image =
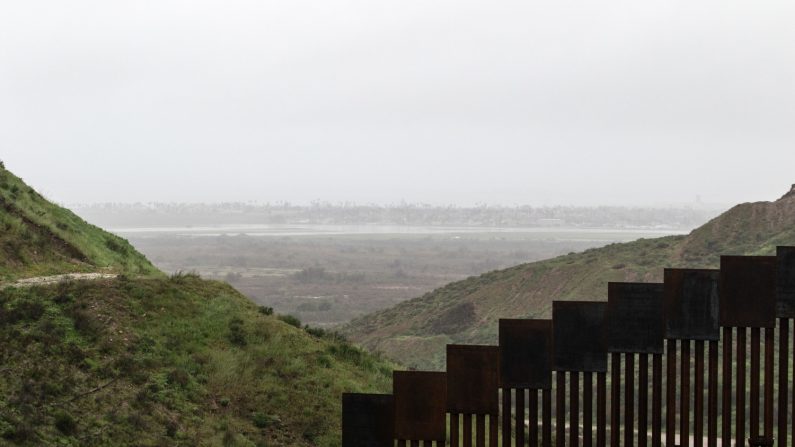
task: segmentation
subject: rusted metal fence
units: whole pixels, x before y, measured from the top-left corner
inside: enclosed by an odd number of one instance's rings
[[[719,270],[693,269],[665,269],[663,283],[608,283],[608,301],[555,301],[551,320],[505,319],[499,321],[499,346],[448,345],[446,372],[394,371],[393,395],[343,394],[343,447],[417,447],[421,446],[484,447],[570,447],[638,447],[778,445],[794,447],[795,389],[792,382],[795,341],[792,331],[795,314],[795,247],[778,247],[776,256],[722,256]]]

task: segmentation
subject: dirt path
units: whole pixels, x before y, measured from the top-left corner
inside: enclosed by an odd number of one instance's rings
[[[0,284],[0,288],[13,287],[27,287],[43,285],[50,285],[59,283],[65,281],[90,280],[111,279],[119,276],[115,274],[97,273],[73,273],[71,274],[65,274],[49,276],[32,277],[18,280],[12,283]]]

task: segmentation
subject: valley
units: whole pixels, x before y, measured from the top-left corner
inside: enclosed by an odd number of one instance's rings
[[[110,230],[126,238],[165,272],[191,271],[212,279],[227,281],[258,304],[274,308],[276,312],[294,315],[310,326],[330,327],[421,295],[445,284],[493,270],[613,243],[680,233],[676,230],[575,228],[364,225],[228,225],[121,228]]]

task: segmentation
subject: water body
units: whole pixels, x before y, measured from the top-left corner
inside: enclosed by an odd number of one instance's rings
[[[242,235],[258,237],[344,236],[368,235],[372,236],[385,235],[448,235],[452,237],[471,235],[519,235],[549,239],[582,240],[632,240],[640,238],[650,238],[668,235],[687,234],[686,230],[663,228],[577,228],[551,227],[490,227],[442,226],[363,225],[280,224],[227,224],[214,226],[172,226],[111,228],[110,231],[125,237],[160,236],[169,235],[187,237],[215,237],[224,235],[233,236]]]

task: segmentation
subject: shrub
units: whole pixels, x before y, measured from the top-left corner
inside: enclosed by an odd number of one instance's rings
[[[305,325],[305,330],[306,332],[314,337],[319,338],[323,338],[327,336],[327,331],[321,328],[314,328],[307,325],[306,327]]]
[[[272,307],[264,306],[259,306],[259,309],[258,309],[261,314],[268,316],[272,315],[274,313],[274,309]]]
[[[301,328],[301,323],[300,319],[292,315],[287,314],[289,315],[279,315],[279,319],[284,322],[292,326],[299,328]]]
[[[127,250],[125,246],[115,239],[110,238],[105,241],[106,245],[110,250],[120,254],[124,254],[128,251]]]
[[[177,422],[173,420],[171,420],[166,423],[166,435],[171,438],[173,438],[177,435],[178,429],[179,427]]]
[[[6,320],[10,323],[36,321],[41,318],[45,311],[44,306],[40,303],[32,301],[22,301],[15,308],[8,312],[8,314],[1,319]]]
[[[68,413],[64,411],[60,411],[55,414],[55,426],[58,430],[67,435],[75,434],[77,428],[77,424],[73,417]]]
[[[83,335],[91,338],[95,338],[99,335],[103,328],[102,323],[95,318],[88,312],[79,308],[74,308],[70,313],[75,329]]]
[[[236,345],[241,346],[245,346],[247,343],[247,339],[246,332],[244,326],[243,320],[239,318],[233,318],[229,323],[229,333],[228,337],[231,342]]]
[[[337,343],[328,347],[328,352],[339,360],[346,362],[367,370],[371,370],[375,366],[372,360],[361,350],[356,347],[346,343]]]
[[[23,422],[19,422],[14,428],[3,433],[3,438],[22,444],[32,441],[36,436],[35,427],[29,423]]]
[[[195,272],[190,272],[178,271],[171,275],[170,278],[171,281],[177,284],[184,284],[190,280],[197,280],[201,278],[199,274]]]
[[[253,415],[252,420],[254,424],[257,428],[263,429],[267,427],[269,422],[269,419],[267,415],[261,412],[258,412]]]
[[[186,386],[187,386],[190,380],[190,376],[187,372],[182,369],[174,369],[168,373],[167,379],[170,384],[177,385],[184,388]]]

